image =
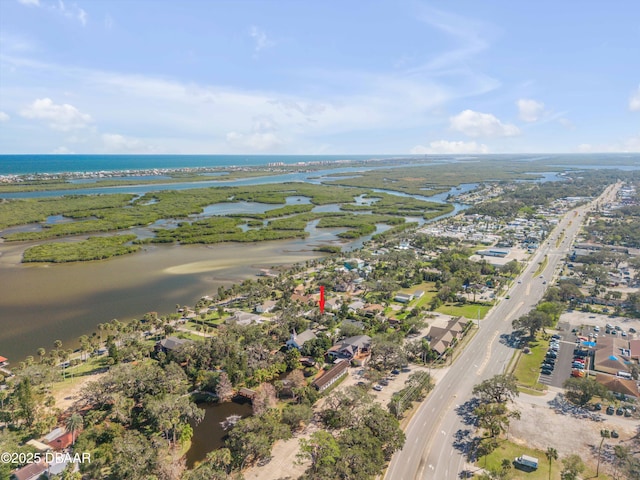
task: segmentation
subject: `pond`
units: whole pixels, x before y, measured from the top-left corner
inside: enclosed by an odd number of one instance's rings
[[[223,446],[224,440],[226,433],[219,423],[232,415],[239,415],[244,418],[252,415],[252,405],[248,402],[226,402],[224,403],[202,403],[198,406],[206,412],[203,421],[193,427],[192,445],[186,454],[186,463],[188,468],[193,468],[196,462],[203,461],[208,453]]]

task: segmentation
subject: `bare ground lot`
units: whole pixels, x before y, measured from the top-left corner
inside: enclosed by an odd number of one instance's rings
[[[595,469],[597,461],[597,451],[601,440],[600,429],[616,430],[620,435],[618,439],[606,439],[603,445],[602,454],[601,472],[609,473],[613,472],[613,449],[615,445],[632,445],[631,438],[640,431],[637,419],[616,416],[598,415],[603,421],[597,421],[583,417],[584,413],[566,408],[561,408],[563,397],[559,396],[560,389],[552,389],[544,396],[532,396],[521,393],[515,400],[515,408],[521,412],[521,418],[512,420],[509,433],[509,439],[517,443],[544,451],[551,446],[558,451],[560,458],[574,453],[580,455],[586,463]]]

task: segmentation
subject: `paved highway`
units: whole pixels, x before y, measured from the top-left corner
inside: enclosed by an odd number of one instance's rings
[[[515,283],[508,292],[510,299],[504,299],[482,320],[475,336],[450,368],[448,373],[436,386],[414,415],[406,431],[406,441],[403,449],[394,456],[384,477],[389,480],[411,480],[418,479],[441,480],[456,479],[467,468],[464,452],[453,447],[457,431],[474,428],[464,425],[455,408],[471,399],[473,386],[482,381],[504,371],[513,354],[513,349],[507,345],[504,338],[512,331],[511,324],[512,320],[526,314],[542,297],[547,286],[544,282],[551,279],[560,260],[566,255],[584,219],[585,212],[598,201],[611,201],[620,185],[610,185],[599,198],[590,204],[569,211],[561,220],[518,278],[522,283]],[[534,275],[546,256],[548,261],[543,272]],[[558,238],[561,243],[556,247]]]

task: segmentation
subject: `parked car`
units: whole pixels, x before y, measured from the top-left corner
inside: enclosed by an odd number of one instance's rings
[[[619,435],[617,431],[615,430],[613,430],[610,432],[611,438],[619,438]]]
[[[636,333],[636,329],[632,327],[631,327],[628,329],[629,333],[634,333],[634,334]]]
[[[372,388],[377,391],[382,391],[383,389],[383,387],[381,385],[377,384]]]
[[[557,340],[561,339],[561,336],[559,334],[555,334],[551,336],[552,339],[556,339]]]
[[[381,379],[383,380],[380,380],[379,384],[384,386],[388,386],[389,385],[389,381],[385,379]]]
[[[596,403],[594,406],[594,408],[597,412],[598,411],[602,410],[602,406],[601,403]]]
[[[607,407],[606,412],[609,415],[613,415],[615,411],[614,407],[610,405],[610,406]]]
[[[573,368],[571,375],[571,376],[576,377],[584,377],[584,370],[574,369]]]
[[[622,407],[618,407],[617,411],[616,409],[616,414],[619,415],[623,415],[624,413],[624,409]]]
[[[543,368],[541,371],[542,374],[545,375],[551,375],[553,372],[553,370],[548,368]]]
[[[599,326],[595,326],[594,329],[595,332],[600,332],[600,328]]]

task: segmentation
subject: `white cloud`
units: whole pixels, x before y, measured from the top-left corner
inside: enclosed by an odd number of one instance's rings
[[[484,144],[478,144],[474,141],[470,142],[439,140],[437,141],[430,142],[428,147],[422,145],[418,145],[412,148],[410,153],[415,154],[480,154],[489,153],[489,148]]]
[[[575,130],[575,125],[569,120],[566,118],[562,117],[558,119],[558,123],[559,123],[564,127],[569,130]]]
[[[240,151],[250,150],[258,152],[272,151],[278,149],[284,145],[283,141],[273,133],[255,133],[247,135],[233,131],[226,134],[226,141],[231,147]]]
[[[87,12],[81,8],[75,3],[68,6],[62,0],[58,0],[58,5],[51,5],[50,9],[58,12],[68,18],[78,20],[85,27],[87,23],[88,16]]]
[[[249,34],[255,41],[255,52],[257,53],[267,48],[273,47],[275,44],[275,42],[268,38],[265,32],[256,26],[252,26],[250,29]]]
[[[531,99],[519,99],[517,103],[519,114],[520,119],[526,122],[536,122],[541,116],[544,112],[544,104]]]
[[[75,107],[69,104],[56,104],[49,98],[37,99],[30,105],[19,112],[21,116],[30,119],[35,119],[48,121],[49,127],[56,130],[67,131],[86,127],[92,120],[90,115],[82,113]]]
[[[18,0],[20,4],[31,6],[40,6],[39,0]]]
[[[502,137],[515,136],[521,134],[519,129],[516,125],[502,123],[498,118],[491,114],[483,113],[467,109],[457,115],[450,118],[450,126],[453,130],[461,132],[471,137]]]
[[[138,139],[117,134],[109,133],[105,133],[100,136],[102,143],[102,150],[106,153],[152,153],[153,149],[144,142]]]
[[[640,86],[639,86],[636,92],[632,94],[629,100],[629,109],[632,111],[640,111]]]
[[[109,14],[108,13],[105,17],[104,21],[104,25],[107,30],[111,30],[113,26],[114,22],[112,16]]]
[[[609,144],[602,144],[596,145],[584,143],[578,146],[578,152],[585,153],[640,153],[640,133],[637,134],[623,140]]]
[[[6,113],[2,111],[0,111],[0,123],[6,122],[10,120],[10,116]]]
[[[53,154],[71,154],[75,153],[65,146],[61,146],[59,147],[58,147],[51,152]]]

